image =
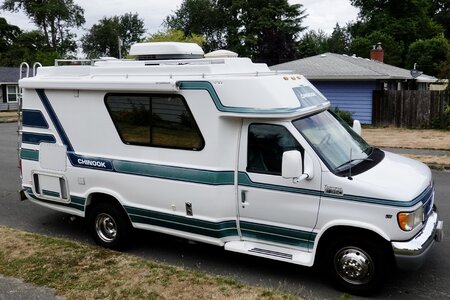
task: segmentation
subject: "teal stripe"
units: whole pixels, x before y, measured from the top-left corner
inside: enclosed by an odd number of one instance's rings
[[[134,162],[120,161],[113,161],[114,169],[118,172],[128,174],[153,177],[164,179],[214,185],[233,185],[234,181],[234,171],[214,171],[167,166]]]
[[[238,236],[236,221],[232,220],[220,222],[212,222],[186,217],[147,210],[125,206],[125,210],[129,215],[131,220],[136,223],[140,223],[157,226],[183,231],[215,238],[221,238],[229,236]]]
[[[113,163],[114,171],[120,173],[164,179],[203,184],[214,185],[234,185],[234,171],[216,171],[168,166],[136,162],[115,160]],[[321,197],[325,197],[329,199],[334,199],[381,205],[403,207],[411,207],[421,202],[425,204],[431,196],[433,190],[430,184],[420,195],[409,201],[392,200],[345,194],[341,196],[329,194],[316,190],[283,186],[257,182],[253,182],[246,172],[238,172],[238,181],[239,185],[261,189],[272,190],[297,194]],[[37,161],[39,160],[39,150],[26,149],[22,148],[20,154],[22,159]]]
[[[421,194],[410,201],[389,200],[379,198],[363,197],[364,196],[346,195],[340,196],[322,193],[322,196],[325,197],[338,199],[359,202],[377,204],[382,205],[402,207],[410,207],[415,205],[420,202],[424,203],[428,201],[431,196],[432,192],[432,188],[430,184]]]
[[[47,196],[56,197],[60,197],[60,193],[52,191],[46,190],[43,189],[42,192],[43,195]]]
[[[256,223],[252,223],[244,221],[241,221],[240,224],[241,231],[243,236],[250,238],[254,238],[260,240],[264,240],[268,241],[282,244],[286,244],[298,247],[307,248],[311,248],[313,247],[316,234],[311,232],[295,230],[293,229],[262,224]]]
[[[39,151],[37,150],[28,149],[22,148],[20,151],[20,158],[25,160],[38,161],[39,161]]]
[[[176,215],[125,206],[125,209],[133,222],[163,227],[211,237],[216,238],[222,238],[232,236],[238,236],[236,225],[236,221],[232,220],[220,222],[212,222]],[[313,246],[316,234],[292,229],[267,225],[248,222],[240,222],[241,229],[244,236],[277,243],[286,244],[306,248]]]
[[[264,109],[260,109],[249,107],[241,107],[225,106],[220,99],[214,88],[210,82],[206,81],[181,81],[177,82],[181,90],[206,90],[209,94],[215,105],[218,110],[222,112],[236,113],[253,114],[283,114],[296,113],[302,110],[301,106],[293,108],[284,108]],[[242,103],[246,103],[243,100]]]
[[[300,188],[296,188],[284,186],[270,184],[255,182],[253,182],[250,178],[247,173],[243,172],[239,172],[238,177],[238,179],[239,185],[244,186],[262,189],[270,190],[274,190],[283,192],[296,193],[305,195],[316,196],[321,196],[321,192],[316,190],[306,189]]]
[[[71,196],[71,202],[67,203],[59,202],[40,198],[33,194],[33,193],[31,188],[27,188],[26,193],[32,198],[37,201],[49,204],[61,206],[75,209],[84,212],[85,210],[85,205],[86,199],[84,198],[79,197],[75,196]]]

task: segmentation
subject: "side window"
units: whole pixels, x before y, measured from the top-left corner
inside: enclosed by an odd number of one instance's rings
[[[18,96],[18,86],[16,85],[8,85],[7,84],[6,89],[7,102],[17,102]]]
[[[277,175],[281,175],[282,156],[285,151],[293,150],[297,150],[303,153],[304,151],[298,142],[290,133],[286,128],[280,125],[260,124],[252,124],[249,126],[248,139],[247,171],[250,172],[270,174]]]
[[[138,94],[108,94],[105,98],[105,102],[108,110],[122,140],[126,144],[169,148],[184,149],[199,151],[204,148],[204,140],[192,115],[183,97],[179,95],[160,95]]]

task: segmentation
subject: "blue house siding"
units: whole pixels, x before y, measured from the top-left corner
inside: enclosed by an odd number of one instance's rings
[[[348,111],[353,113],[352,117],[359,120],[363,124],[372,124],[372,96],[373,92],[376,88],[376,81],[370,81],[311,81],[324,96],[327,97],[330,102],[332,107],[338,107],[342,110]]]

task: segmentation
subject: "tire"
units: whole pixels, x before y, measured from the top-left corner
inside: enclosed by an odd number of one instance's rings
[[[89,228],[94,239],[97,244],[106,248],[118,250],[122,250],[127,246],[131,232],[132,227],[128,218],[124,212],[113,203],[108,203],[102,202],[95,205],[92,209],[89,215]]]
[[[342,291],[357,295],[369,295],[379,290],[387,278],[390,274],[391,264],[390,254],[386,249],[383,242],[379,240],[364,240],[360,239],[350,238],[340,241],[336,241],[332,243],[326,252],[325,262],[324,267],[332,282]]]

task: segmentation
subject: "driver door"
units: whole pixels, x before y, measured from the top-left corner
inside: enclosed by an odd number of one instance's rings
[[[286,179],[281,176],[281,168],[283,152],[291,150],[299,150],[304,156],[305,148],[298,142],[300,135],[290,123],[260,123],[248,121],[243,124],[241,139],[239,166],[238,206],[240,231],[242,240],[260,242],[286,247],[296,247],[308,250],[313,247],[315,235],[312,231],[316,223],[320,199],[320,166],[315,155],[310,155],[313,160],[315,177],[295,183],[292,179]],[[291,128],[292,132],[287,128]]]

